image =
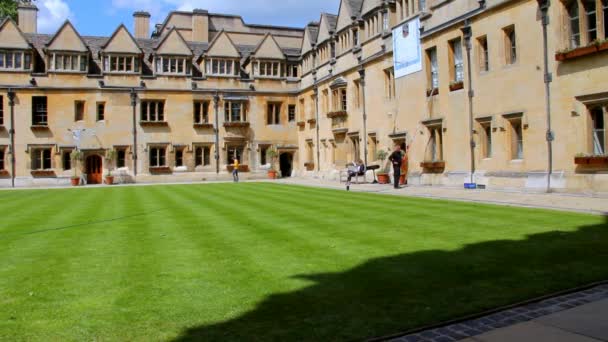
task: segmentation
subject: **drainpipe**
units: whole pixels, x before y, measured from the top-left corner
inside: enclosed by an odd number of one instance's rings
[[[8,91],[8,95],[10,110],[10,115],[11,127],[9,132],[10,136],[11,152],[11,185],[13,189],[15,186],[16,159],[15,136],[15,119],[14,115],[15,97],[15,92],[9,88]]]
[[[315,80],[314,90],[315,98],[315,105],[316,125],[315,123],[316,131],[316,142],[317,164],[317,171],[319,174],[320,170],[320,145],[319,147],[320,141],[320,131],[319,126],[320,122],[319,117],[319,106],[318,91],[318,87],[316,83],[316,78]]]
[[[543,42],[544,64],[545,101],[546,103],[546,118],[547,126],[546,137],[548,153],[548,161],[547,184],[546,193],[551,192],[551,178],[553,171],[553,151],[552,144],[555,138],[554,133],[552,130],[551,121],[551,101],[550,103],[551,96],[550,85],[552,81],[552,74],[549,70],[548,41],[548,35],[547,30],[549,22],[548,10],[550,6],[550,0],[537,0],[541,14],[541,19],[543,31]]]
[[[362,104],[363,134],[363,139],[362,137],[364,148],[364,162],[367,168],[368,162],[368,149],[367,138],[368,140],[367,133],[367,121],[365,87],[365,70],[362,65],[358,71],[360,76],[360,82],[362,89]]]
[[[131,98],[132,114],[133,136],[133,167],[134,177],[138,176],[137,175],[138,152],[137,143],[137,117],[136,113],[137,97],[137,93],[133,87],[130,94]]]
[[[215,152],[216,170],[216,174],[220,175],[219,174],[220,170],[219,160],[220,162],[219,147],[219,112],[218,114],[219,108],[219,99],[220,99],[218,90],[216,92],[213,98],[214,103],[215,125]]]
[[[471,44],[472,30],[470,25],[470,21],[467,19],[464,24],[465,25],[461,30],[463,33],[464,39],[467,58],[468,87],[468,95],[469,117],[469,124],[470,146],[470,167],[471,171],[470,178],[470,183],[474,183],[475,163],[475,149],[476,145],[474,140],[473,109],[473,101],[474,95],[472,75],[471,60]]]

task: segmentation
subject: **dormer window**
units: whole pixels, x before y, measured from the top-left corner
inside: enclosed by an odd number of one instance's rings
[[[0,70],[13,70],[17,71],[24,70],[31,70],[32,66],[32,55],[30,52],[22,51],[0,51]]]
[[[104,71],[108,73],[140,73],[140,61],[139,56],[133,55],[110,55],[108,56],[104,56]]]
[[[190,75],[191,71],[191,63],[190,59],[186,57],[164,56],[156,56],[156,73],[163,75]]]
[[[87,72],[88,59],[86,55],[82,54],[68,53],[52,53],[50,56],[50,63],[51,71],[60,72]]]
[[[283,71],[284,67],[282,62],[278,61],[259,61],[254,63],[254,75],[260,77],[283,77]]]
[[[205,69],[207,75],[216,76],[238,76],[239,74],[240,65],[237,60],[220,58],[210,58],[205,61]]]

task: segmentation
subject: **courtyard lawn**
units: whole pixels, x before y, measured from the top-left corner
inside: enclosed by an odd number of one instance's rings
[[[608,225],[604,217],[570,213],[387,196],[259,183],[0,192],[0,341],[52,341],[261,340],[361,340],[455,318],[588,283],[608,279]]]

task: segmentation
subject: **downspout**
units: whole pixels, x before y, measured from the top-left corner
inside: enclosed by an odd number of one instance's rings
[[[215,125],[215,154],[216,170],[216,174],[220,175],[219,174],[220,170],[219,159],[220,161],[219,148],[219,112],[218,114],[219,108],[219,93],[217,90],[213,98],[214,103]]]
[[[476,145],[474,140],[473,107],[473,101],[474,95],[472,75],[471,58],[471,43],[472,31],[469,19],[467,19],[464,24],[465,26],[461,30],[463,33],[465,44],[467,59],[468,88],[469,123],[470,147],[470,167],[471,171],[470,178],[470,183],[474,183],[474,176],[476,167],[475,162],[475,149]]]
[[[552,144],[555,138],[551,123],[551,96],[550,85],[552,81],[552,74],[549,70],[548,43],[548,32],[547,32],[549,21],[548,10],[550,6],[550,0],[537,0],[541,14],[541,19],[543,31],[543,42],[544,64],[545,101],[546,103],[546,118],[547,126],[546,137],[548,153],[548,161],[547,184],[546,192],[551,193],[551,178],[553,171],[553,151]]]
[[[8,91],[8,95],[10,110],[10,115],[11,127],[9,133],[10,137],[11,151],[11,183],[12,188],[16,187],[15,186],[16,159],[15,136],[15,119],[14,115],[15,97],[15,92],[9,88]]]
[[[367,121],[366,105],[365,78],[365,70],[362,65],[358,71],[360,76],[360,82],[362,89],[362,106],[363,134],[362,138],[364,147],[364,164],[367,168],[368,162],[368,152]]]
[[[315,101],[316,123],[315,125],[316,129],[316,142],[317,164],[317,171],[319,174],[320,170],[320,134],[319,123],[320,125],[319,116],[319,106],[318,91],[318,87],[316,83],[316,78],[315,81],[314,91],[315,97]]]
[[[137,177],[138,169],[137,165],[138,161],[137,133],[137,117],[136,112],[137,98],[137,94],[134,88],[132,88],[130,96],[131,96],[132,115],[133,135],[133,167],[134,177]]]

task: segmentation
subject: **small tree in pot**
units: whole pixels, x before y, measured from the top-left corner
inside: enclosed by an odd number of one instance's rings
[[[277,179],[277,177],[278,173],[274,167],[275,166],[276,158],[278,157],[278,153],[276,149],[272,148],[269,148],[266,152],[266,158],[271,161],[270,162],[270,168],[268,171],[268,177],[271,179]]]
[[[71,166],[73,170],[73,174],[71,178],[71,184],[72,186],[76,186],[80,185],[80,176],[78,175],[79,163],[82,157],[82,153],[81,152],[77,150],[73,150],[70,154]]]
[[[116,152],[114,150],[110,149],[106,151],[105,159],[108,170],[108,172],[105,177],[105,180],[106,184],[111,185],[113,184],[114,180],[112,173],[113,164],[116,156]]]
[[[385,163],[385,162],[389,155],[389,152],[384,150],[379,150],[376,155],[377,159],[381,161],[381,167],[377,174],[379,184],[386,184],[390,183],[389,172],[389,168],[387,163]]]

